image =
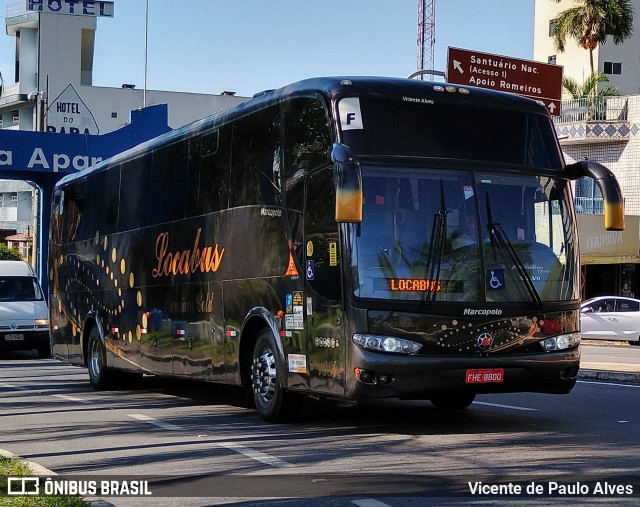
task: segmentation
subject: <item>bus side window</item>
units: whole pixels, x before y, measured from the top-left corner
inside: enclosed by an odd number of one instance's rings
[[[63,226],[65,191],[59,189],[54,192],[52,211],[52,219],[50,233],[51,240],[55,243],[58,244],[62,243],[63,231]]]
[[[94,232],[99,232],[100,236],[115,233],[117,229],[118,207],[120,179],[120,167],[116,166],[96,173],[89,178],[90,182],[90,187],[87,191],[87,198],[92,200],[92,206],[91,227]]]
[[[90,224],[90,216],[86,214],[87,204],[86,195],[88,180],[85,178],[72,182],[68,188],[67,197],[67,204],[65,214],[67,218],[65,242],[71,242],[87,239],[93,236]]]
[[[191,143],[189,172],[198,171],[199,177],[197,188],[198,194],[197,213],[188,213],[192,215],[209,213],[227,209],[228,205],[231,137],[232,128],[226,124],[213,131],[202,134],[199,145]],[[194,190],[190,184],[190,191]]]
[[[187,181],[186,175],[179,169],[187,166],[188,148],[188,141],[182,140],[155,150],[152,152],[153,168],[150,191],[151,195],[151,223],[161,223],[184,219],[186,211]]]
[[[229,207],[237,207],[247,205],[259,205],[282,206],[281,194],[282,188],[281,178],[279,108],[274,106],[241,119],[233,124],[230,185],[231,193]]]
[[[340,262],[338,225],[335,221],[335,191],[332,171],[327,169],[308,177],[306,192],[305,225],[305,243],[307,252],[306,278],[311,288],[324,298],[331,300],[339,300],[341,291],[340,278]]]
[[[118,231],[124,231],[146,226],[149,224],[149,211],[152,201],[146,197],[148,195],[151,178],[151,160],[149,156],[143,156],[124,163],[122,167],[121,176],[120,201],[120,208],[118,220]]]
[[[330,151],[332,144],[330,125],[325,107],[320,100],[312,98],[295,98],[285,103],[284,110],[284,170],[287,190],[312,170],[330,163]]]

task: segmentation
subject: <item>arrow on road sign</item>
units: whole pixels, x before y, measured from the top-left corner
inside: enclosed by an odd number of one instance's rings
[[[454,69],[458,70],[462,75],[464,72],[461,66],[461,62],[454,60],[453,63]]]

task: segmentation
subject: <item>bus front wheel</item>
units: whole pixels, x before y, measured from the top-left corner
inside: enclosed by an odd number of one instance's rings
[[[281,384],[280,377],[284,374],[282,370],[283,366],[279,364],[275,342],[272,333],[268,330],[263,330],[258,337],[253,352],[251,374],[251,387],[256,408],[262,419],[268,422],[280,422],[285,418],[287,406],[287,399],[285,390]]]
[[[473,402],[475,398],[475,394],[450,393],[432,397],[430,400],[433,405],[438,409],[443,410],[461,410],[470,406]]]

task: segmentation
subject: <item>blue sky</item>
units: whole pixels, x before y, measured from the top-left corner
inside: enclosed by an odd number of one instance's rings
[[[149,0],[147,89],[210,93],[230,90],[246,97],[265,89],[276,88],[303,78],[324,75],[365,75],[406,76],[416,69],[417,0]],[[532,58],[533,48],[534,0],[436,0],[435,69],[445,70],[447,47],[451,46],[526,59]],[[144,83],[144,38],[145,0],[115,0],[115,17],[98,20],[93,85],[118,87],[123,83],[134,83],[140,89]],[[15,40],[4,31],[0,35],[0,67],[7,82],[14,82],[13,65]],[[6,15],[6,5],[15,1],[0,0],[0,15]]]

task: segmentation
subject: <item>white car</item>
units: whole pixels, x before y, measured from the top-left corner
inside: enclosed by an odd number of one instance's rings
[[[600,296],[584,301],[581,306],[581,333],[583,339],[614,340],[628,341],[631,345],[640,345],[640,300],[626,297],[614,296]]]
[[[36,349],[40,358],[49,357],[51,352],[49,334],[49,321],[48,308],[36,275],[31,265],[24,261],[6,260],[0,260],[0,351]]]

